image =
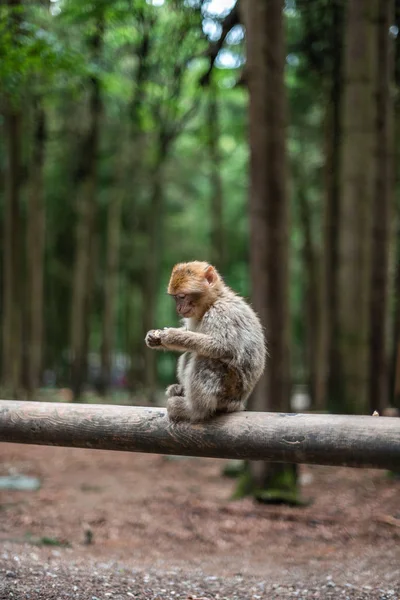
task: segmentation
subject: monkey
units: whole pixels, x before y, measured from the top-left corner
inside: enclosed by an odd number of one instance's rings
[[[151,330],[146,335],[145,342],[149,348],[182,352],[177,365],[177,382],[166,389],[168,418],[172,421],[204,422],[219,414],[245,410],[246,402],[264,370],[266,355],[266,346],[263,328],[257,315],[249,304],[226,285],[215,267],[206,262],[194,261],[174,265],[166,292],[175,300],[177,313],[183,320],[183,327]]]

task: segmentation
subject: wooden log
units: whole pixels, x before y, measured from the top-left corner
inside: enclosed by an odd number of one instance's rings
[[[165,409],[159,408],[8,401],[3,399],[0,403],[0,441],[40,445],[61,446],[150,453],[237,459],[266,460],[272,462],[283,462],[382,468],[400,470],[400,419],[387,417],[245,412],[218,417],[206,424],[174,424],[169,421]]]

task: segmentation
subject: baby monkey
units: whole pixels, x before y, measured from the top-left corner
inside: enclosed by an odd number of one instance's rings
[[[194,261],[178,264],[173,268],[167,291],[175,300],[178,314],[184,319],[184,327],[148,331],[145,341],[150,348],[175,351],[185,353],[178,359],[177,376],[179,383],[169,386],[166,391],[168,416],[172,420],[198,422],[207,420],[219,413],[244,410],[247,399],[263,373],[266,355],[264,335],[260,321],[251,307],[225,284],[215,268],[205,262]]]

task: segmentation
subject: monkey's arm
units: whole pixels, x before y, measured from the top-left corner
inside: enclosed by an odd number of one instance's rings
[[[151,330],[147,333],[145,338],[145,342],[148,347],[152,349],[164,350],[167,349],[162,343],[161,339],[163,334],[165,330],[155,329],[157,330]],[[186,327],[178,328],[174,331],[186,331]]]
[[[217,359],[230,359],[233,355],[232,349],[222,342],[206,334],[189,331],[183,329],[167,328],[161,331],[160,336],[161,346],[166,349],[179,352],[194,352],[205,357]]]

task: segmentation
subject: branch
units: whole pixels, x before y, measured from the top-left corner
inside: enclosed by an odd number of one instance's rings
[[[293,414],[250,412],[242,412],[216,418],[205,424],[174,424],[167,418],[165,408],[154,408],[100,405],[85,405],[41,402],[25,402],[2,400],[0,404],[0,441],[5,442],[163,454],[256,460],[275,462],[350,466],[400,470],[400,423],[397,417],[384,417],[311,414]]]
[[[238,1],[231,11],[222,22],[222,32],[220,38],[215,42],[211,44],[206,52],[205,56],[209,58],[209,66],[205,74],[201,78],[199,82],[202,87],[208,85],[215,61],[223,45],[228,34],[234,26],[241,23],[239,7],[239,0]]]

